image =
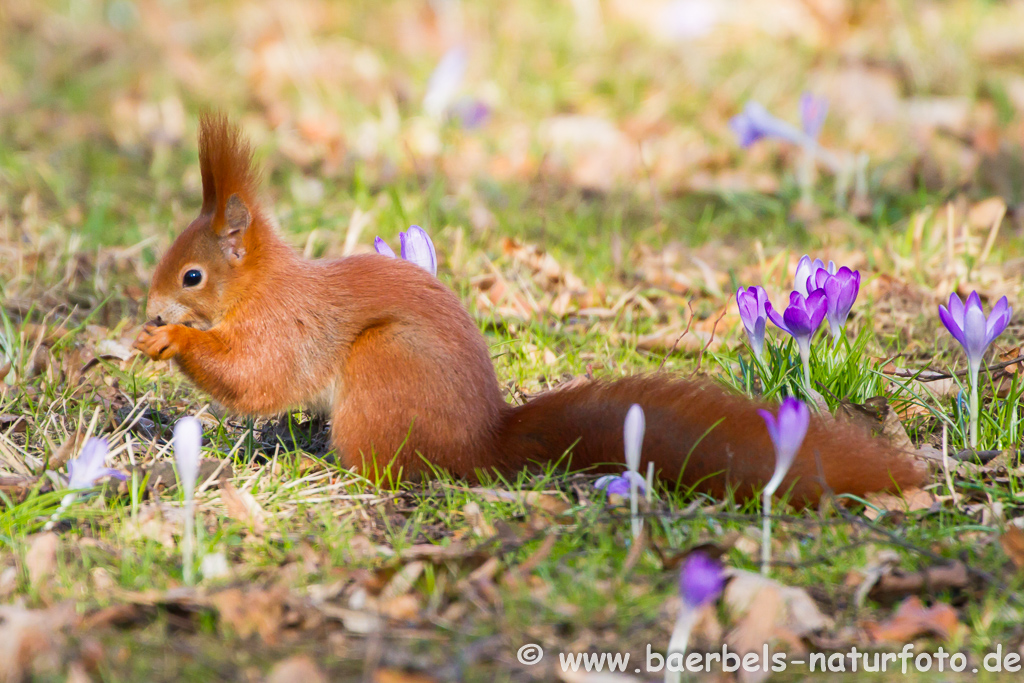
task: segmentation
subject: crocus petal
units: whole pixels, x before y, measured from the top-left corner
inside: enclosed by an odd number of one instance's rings
[[[386,256],[393,258],[397,258],[394,252],[384,239],[378,236],[375,239],[374,246],[377,253]]]
[[[760,356],[763,350],[765,323],[767,317],[766,306],[768,302],[765,290],[758,285],[745,290],[742,288],[737,291],[737,303],[741,319],[751,345],[756,355]]]
[[[400,234],[402,258],[418,265],[436,276],[437,268],[436,255],[432,241],[425,231],[420,226],[412,225],[408,231]]]
[[[199,469],[202,433],[201,423],[195,417],[187,416],[182,418],[175,424],[172,441],[179,479],[186,497],[190,499],[194,492]]]
[[[986,338],[986,332],[987,322],[979,300],[975,306],[970,300],[965,308],[964,337],[965,341],[964,348],[968,357],[969,364],[973,367],[980,363],[987,347]]]
[[[480,100],[467,97],[462,97],[449,108],[449,116],[457,121],[463,129],[470,130],[474,130],[480,127],[487,121],[490,116],[491,110],[487,104]]]
[[[729,125],[737,134],[741,145],[746,147],[763,137],[774,137],[795,144],[804,144],[809,141],[805,134],[794,126],[771,115],[763,105],[754,101],[749,101],[741,113],[731,119]]]
[[[953,319],[956,323],[959,329],[963,330],[964,324],[964,315],[965,307],[958,295],[954,292],[950,296],[948,304],[948,310]]]
[[[986,328],[986,346],[990,345],[1006,328],[1012,316],[1012,310],[1008,305],[1007,297],[1003,296],[994,306],[992,312],[988,318]]]
[[[628,411],[624,423],[624,435],[625,457],[627,465],[631,471],[638,472],[640,464],[641,450],[645,429],[645,417],[642,408],[637,404],[633,404]]]
[[[807,297],[808,292],[808,285],[807,281],[814,273],[817,269],[812,269],[812,262],[809,256],[805,254],[799,259],[794,280],[794,290]]]
[[[809,426],[810,414],[807,405],[793,397],[787,397],[779,407],[777,416],[773,416],[768,410],[758,410],[765,422],[776,451],[776,467],[772,477],[765,487],[766,495],[773,495],[785,477],[799,451]]]
[[[105,460],[109,451],[108,442],[104,439],[91,437],[84,445],[78,458],[71,460],[67,463],[69,478],[68,488],[75,490],[92,488],[99,479],[109,476],[123,481],[127,478],[125,474],[113,469],[105,467]]]
[[[680,595],[685,605],[691,610],[713,601],[722,591],[724,584],[724,574],[721,564],[699,551],[690,554],[680,571]]]
[[[613,495],[627,497],[630,495],[630,484],[629,480],[621,476],[614,477],[605,488],[606,492],[609,496]]]
[[[787,328],[795,338],[808,337],[813,333],[816,328],[812,327],[812,321],[805,306],[790,306],[784,311],[783,316]]]
[[[739,145],[744,148],[749,147],[763,137],[762,132],[758,130],[748,116],[743,113],[740,113],[731,118],[728,123],[729,126],[736,135]]]
[[[805,301],[805,307],[810,323],[811,335],[816,331],[826,316],[828,303],[826,294],[824,290],[819,289],[809,295]]]
[[[788,334],[793,335],[793,333],[787,325],[783,317],[768,303],[766,306],[767,316],[774,324]]]
[[[632,481],[636,481],[639,493],[644,494],[646,491],[646,481],[639,473],[627,470],[620,475],[604,475],[594,482],[594,488],[604,490],[609,495],[613,495],[628,496],[630,491],[630,485]]]
[[[427,91],[423,101],[423,108],[426,114],[435,118],[440,119],[449,108],[458,92],[465,74],[468,62],[468,53],[465,47],[460,44],[447,51],[431,75],[427,87]]]
[[[803,130],[807,136],[813,139],[817,139],[827,114],[828,110],[828,101],[823,97],[817,97],[806,91],[801,97],[800,102],[800,107],[801,123]]]
[[[939,308],[939,316],[941,321],[950,333],[959,344],[966,349],[966,342],[961,325],[954,318],[953,313],[940,303]]]
[[[754,333],[749,338],[751,346],[756,356],[761,357],[763,353],[764,348],[766,325],[766,317],[759,317],[756,322]]]

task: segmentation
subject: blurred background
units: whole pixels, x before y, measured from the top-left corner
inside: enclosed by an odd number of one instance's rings
[[[110,319],[135,312],[149,268],[176,233],[195,215],[201,195],[194,134],[200,111],[224,109],[251,135],[266,173],[264,188],[291,242],[312,256],[367,250],[376,233],[393,240],[398,231],[418,222],[435,236],[447,271],[478,275],[487,269],[469,265],[477,248],[492,259],[517,248],[504,237],[533,241],[578,273],[586,284],[644,266],[643,257],[682,249],[693,276],[670,277],[672,287],[720,294],[738,281],[728,270],[753,260],[752,247],[826,246],[870,234],[902,233],[920,211],[943,217],[948,201],[965,227],[956,247],[978,251],[1002,202],[1008,209],[996,251],[1001,254],[1020,219],[1024,94],[1024,3],[908,0],[586,0],[330,2],[323,0],[192,2],[184,0],[3,0],[0,9],[0,267],[8,297],[37,296],[85,278],[99,295],[124,294],[124,304],[108,307]],[[846,159],[864,160],[856,177],[801,163],[801,147],[772,137],[743,148],[729,121],[753,101],[797,127],[804,93],[820,98],[828,108],[817,143]]]

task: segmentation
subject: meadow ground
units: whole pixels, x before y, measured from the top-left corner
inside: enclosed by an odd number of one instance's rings
[[[980,462],[968,455],[963,386],[964,356],[935,312],[953,291],[1021,303],[1024,143],[1024,5],[1015,2],[656,0],[192,3],[184,0],[8,0],[0,6],[0,475],[0,681],[356,680],[385,681],[662,680],[660,673],[628,671],[608,679],[561,671],[557,653],[664,653],[679,608],[677,571],[687,552],[699,547],[739,573],[697,628],[691,645],[701,651],[756,649],[765,640],[788,653],[869,651],[965,652],[965,673],[909,673],[910,680],[993,679],[1014,674],[981,672],[986,653],[1021,653],[1024,568],[1018,314],[991,349],[981,391]],[[445,476],[413,485],[389,468],[363,478],[333,463],[325,421],[299,411],[270,421],[225,416],[166,363],[151,363],[131,350],[154,264],[201,203],[195,136],[199,111],[227,111],[255,141],[267,198],[288,241],[311,258],[369,251],[376,234],[392,242],[412,223],[424,226],[437,244],[440,279],[457,291],[487,337],[507,400],[515,402],[577,376],[612,377],[656,370],[703,375],[767,399],[803,393],[795,348],[777,329],[769,332],[773,360],[757,380],[733,295],[739,286],[761,285],[782,302],[804,252],[860,270],[861,292],[838,352],[822,332],[810,367],[815,389],[842,419],[860,419],[935,462],[929,485],[902,498],[845,499],[802,512],[776,504],[771,584],[757,584],[760,506],[658,487],[645,510],[645,536],[634,542],[627,508],[592,486],[597,476],[558,468],[474,487]],[[201,579],[184,585],[180,541],[183,513],[168,437],[176,419],[199,414],[205,429],[204,462],[197,502]],[[805,90],[830,104],[818,142],[833,153],[815,165],[785,139],[740,146],[728,123],[751,99],[795,123]],[[90,435],[109,439],[108,465],[128,474],[59,512],[68,462]],[[532,667],[516,661],[518,649],[534,642],[548,654]],[[873,675],[846,671],[828,680],[863,680]],[[795,666],[779,679],[820,676]],[[446,54],[453,69],[428,83]]]

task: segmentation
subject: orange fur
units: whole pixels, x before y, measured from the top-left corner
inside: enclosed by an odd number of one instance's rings
[[[333,442],[345,463],[356,467],[392,462],[409,477],[426,471],[425,460],[468,478],[485,469],[509,472],[571,452],[571,465],[613,470],[623,466],[622,424],[628,406],[637,402],[645,409],[647,424],[642,468],[651,460],[662,477],[720,495],[731,488],[746,496],[772,476],[775,455],[756,403],[707,382],[691,382],[659,375],[585,384],[545,394],[518,408],[503,402],[484,338],[452,292],[415,264],[374,254],[333,261],[306,261],[295,254],[276,233],[255,199],[257,177],[249,145],[223,117],[207,116],[200,123],[200,161],[204,187],[202,212],[175,242],[156,269],[147,306],[152,319],[135,344],[152,358],[171,358],[194,383],[230,409],[244,414],[271,415],[300,405],[323,410],[331,416]],[[832,490],[857,494],[920,482],[923,472],[913,460],[848,426],[815,417],[787,482],[797,500],[817,500],[824,483]],[[202,285],[186,288],[181,278],[189,269],[202,270]]]

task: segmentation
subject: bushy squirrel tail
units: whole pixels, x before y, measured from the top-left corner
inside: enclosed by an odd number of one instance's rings
[[[623,425],[628,408],[635,403],[644,409],[646,424],[640,472],[645,474],[651,461],[660,479],[720,497],[730,490],[743,499],[751,496],[771,478],[775,467],[775,451],[759,408],[774,409],[707,381],[690,381],[655,374],[612,381],[587,382],[545,393],[508,412],[499,439],[498,460],[512,471],[532,462],[548,462],[568,452],[572,469],[594,466],[595,472],[621,472],[624,466]],[[779,491],[798,504],[815,503],[825,490],[857,495],[918,485],[924,480],[925,468],[913,457],[897,450],[883,439],[872,437],[856,426],[826,417],[813,417],[801,449]]]

